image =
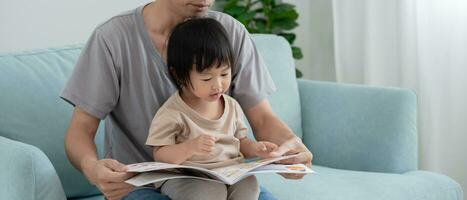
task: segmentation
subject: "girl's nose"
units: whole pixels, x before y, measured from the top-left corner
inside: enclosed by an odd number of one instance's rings
[[[221,79],[217,79],[213,85],[212,84],[212,89],[217,90],[221,90],[222,88],[222,80]]]

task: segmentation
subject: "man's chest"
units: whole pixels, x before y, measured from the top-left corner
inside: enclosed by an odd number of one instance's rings
[[[168,35],[157,34],[153,33],[149,33],[149,37],[155,49],[162,59],[165,62],[167,59],[166,55],[168,42]]]

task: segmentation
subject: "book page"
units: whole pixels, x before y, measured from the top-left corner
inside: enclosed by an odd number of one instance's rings
[[[240,179],[241,178],[250,171],[257,168],[277,161],[287,159],[295,156],[297,155],[288,155],[290,156],[286,156],[271,158],[258,160],[250,162],[238,164],[235,165],[218,168],[212,169],[216,174],[218,174],[226,179],[228,183],[232,183]]]
[[[247,174],[267,173],[315,173],[315,172],[303,164],[293,164],[289,165],[277,164],[270,164],[268,165],[262,166],[251,171]]]
[[[190,166],[186,166],[171,164],[159,162],[144,162],[142,163],[138,163],[127,165],[128,169],[128,172],[141,172],[154,171],[166,169],[171,169],[183,167],[184,168]],[[197,167],[192,167],[195,168]]]
[[[204,174],[207,176],[212,177],[212,179],[214,179],[222,181],[226,181],[225,177],[211,170],[206,169],[198,167],[182,165],[171,164],[159,162],[144,162],[142,163],[138,163],[127,165],[128,169],[128,172],[138,172],[140,173],[153,171],[168,170],[177,171],[180,173],[185,170],[185,171],[190,170],[195,172],[199,172]],[[194,176],[190,175],[188,176],[192,177]]]
[[[178,178],[192,178],[210,181],[218,182],[223,184],[223,182],[217,180],[206,178],[194,176],[190,176],[178,173],[165,171],[155,171],[151,172],[148,172],[139,174],[125,181],[125,182],[138,187],[146,185],[152,183]]]

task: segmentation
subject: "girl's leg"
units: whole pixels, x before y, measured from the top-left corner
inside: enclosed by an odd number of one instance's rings
[[[162,185],[161,190],[162,194],[169,196],[173,200],[199,200],[204,199],[202,200],[219,199],[227,199],[227,187],[223,184],[215,182],[196,179],[188,179],[183,178],[179,179],[174,179],[168,180]]]
[[[228,187],[227,192],[228,190],[228,199],[231,200],[258,200],[259,194],[260,193],[259,186],[257,180],[255,176],[250,176],[238,182],[233,185],[229,186]]]

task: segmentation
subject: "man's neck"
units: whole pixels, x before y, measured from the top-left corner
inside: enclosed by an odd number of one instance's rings
[[[167,1],[154,1],[143,8],[143,16],[146,28],[150,32],[154,34],[163,35],[168,35],[174,26],[175,27],[179,23],[185,19],[184,17],[177,14],[176,12],[172,11],[169,5],[167,5]]]

